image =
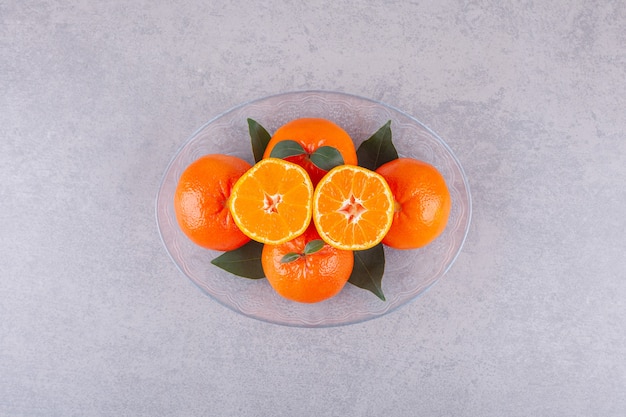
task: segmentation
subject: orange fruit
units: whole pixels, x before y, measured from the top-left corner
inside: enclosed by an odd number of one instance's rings
[[[451,197],[444,178],[435,167],[425,162],[409,158],[399,158],[383,165],[375,170],[385,178],[391,189],[395,199],[395,211],[392,226],[382,242],[391,247],[399,249],[413,249],[425,246],[438,237],[445,229],[451,208]]]
[[[305,254],[305,248],[307,244],[320,238],[314,227],[309,227],[305,233],[294,239],[279,245],[264,245],[262,252],[262,266],[269,283],[278,294],[290,300],[305,303],[315,303],[332,297],[339,293],[346,283],[351,275],[354,263],[354,257],[351,251],[337,249],[326,244],[318,251],[311,254]],[[289,262],[282,262],[283,258],[289,254],[296,259]]]
[[[249,238],[240,231],[233,220],[226,203],[230,195],[233,184],[250,168],[250,164],[244,160],[230,155],[212,154],[201,157],[189,165],[181,175],[176,188],[174,198],[174,205],[175,215],[180,228],[189,239],[198,245],[210,249],[224,251],[235,249],[248,242]]]
[[[334,147],[341,155],[345,164],[357,165],[357,157],[354,144],[350,136],[340,127],[336,124],[328,120],[319,118],[301,118],[290,121],[282,126],[274,133],[269,142],[264,153],[264,158],[269,157],[276,144],[285,140],[292,140],[298,142],[305,149],[305,154],[287,157],[286,160],[293,162],[305,168],[309,174],[314,185],[316,185],[319,181],[327,172],[313,164],[310,159],[310,155],[321,147],[326,146]]]
[[[391,225],[393,219],[394,199],[391,191],[384,178],[375,172],[359,166],[343,165],[331,169],[321,180],[315,191],[313,201],[313,220],[322,239],[331,246],[346,250],[362,250],[370,248],[381,242]]]
[[[291,240],[304,232],[310,223],[312,210],[312,203],[313,187],[308,175],[303,168],[293,163],[278,158],[267,158],[258,162],[249,170],[234,184],[228,204],[231,213],[236,224],[245,235],[259,242],[269,244],[279,244]]]

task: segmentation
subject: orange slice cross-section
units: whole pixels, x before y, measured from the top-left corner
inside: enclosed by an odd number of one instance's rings
[[[296,164],[275,158],[268,158],[260,161],[238,179],[233,187],[228,204],[232,216],[239,229],[248,237],[262,243],[275,245],[286,242],[302,234],[310,223],[312,212],[312,204],[313,188],[310,178],[305,170]]]
[[[358,166],[342,165],[331,169],[319,183],[316,188],[313,199],[313,219],[321,238],[330,245],[339,249],[352,250],[362,250],[370,248],[380,243],[391,227],[394,211],[394,198],[388,184],[382,176],[370,170]]]

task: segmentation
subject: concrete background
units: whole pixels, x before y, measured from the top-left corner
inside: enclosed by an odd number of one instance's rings
[[[622,1],[312,1],[95,1],[0,0],[0,416],[626,416],[626,3]],[[422,298],[382,318],[351,326],[326,329],[287,328],[242,317],[205,296],[176,269],[159,240],[154,217],[154,198],[167,163],[184,140],[206,121],[237,104],[271,94],[302,89],[336,90],[380,100],[414,115],[442,136],[462,161],[472,188],[475,215],[464,250],[446,277]]]

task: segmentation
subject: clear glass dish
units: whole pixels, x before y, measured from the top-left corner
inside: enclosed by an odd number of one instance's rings
[[[304,327],[326,327],[351,324],[382,316],[412,301],[438,281],[449,269],[459,254],[469,229],[471,214],[471,197],[467,179],[460,163],[446,143],[416,119],[392,107],[376,101],[344,93],[321,91],[303,91],[286,93],[259,99],[238,106],[214,118],[193,134],[176,153],[166,169],[156,200],[156,219],[161,238],[170,257],[181,271],[206,294],[225,306],[248,317],[281,325]],[[178,227],[173,210],[173,197],[179,176],[189,164],[204,154],[219,153],[234,155],[254,163],[246,118],[253,118],[271,133],[284,123],[299,117],[320,117],[334,121],[348,132],[355,142],[356,148],[390,119],[394,143],[399,155],[423,160],[436,166],[446,179],[452,198],[452,209],[447,227],[443,234],[431,244],[419,250],[399,251],[385,247],[386,267],[381,285],[387,301],[382,301],[373,294],[348,283],[339,295],[320,303],[304,304],[289,301],[276,294],[265,279],[255,280],[238,277],[224,271],[209,263],[222,252],[203,249],[189,241]]]

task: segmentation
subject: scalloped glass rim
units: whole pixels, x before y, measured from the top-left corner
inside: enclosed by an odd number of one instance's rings
[[[159,234],[168,254],[179,270],[206,294],[223,305],[246,316],[275,324],[300,327],[329,327],[358,323],[387,314],[415,299],[439,280],[451,267],[461,250],[469,230],[472,207],[468,181],[460,163],[448,145],[432,131],[413,117],[393,107],[374,100],[339,92],[313,90],[282,93],[254,100],[235,107],[217,116],[198,129],[178,150],[166,168],[156,199],[156,217]],[[302,304],[289,301],[276,294],[265,279],[251,280],[234,276],[221,270],[209,262],[221,253],[200,248],[187,239],[177,226],[173,210],[173,196],[178,178],[187,165],[204,154],[221,153],[234,155],[254,163],[246,118],[253,118],[271,133],[284,123],[299,117],[322,117],[332,120],[344,128],[354,140],[356,147],[390,119],[393,139],[400,156],[413,157],[430,163],[437,167],[447,181],[452,197],[452,209],[447,228],[441,236],[425,248],[409,251],[399,251],[385,247],[386,265],[382,286],[387,301],[382,301],[368,291],[347,284],[340,294],[328,300],[314,304]]]

